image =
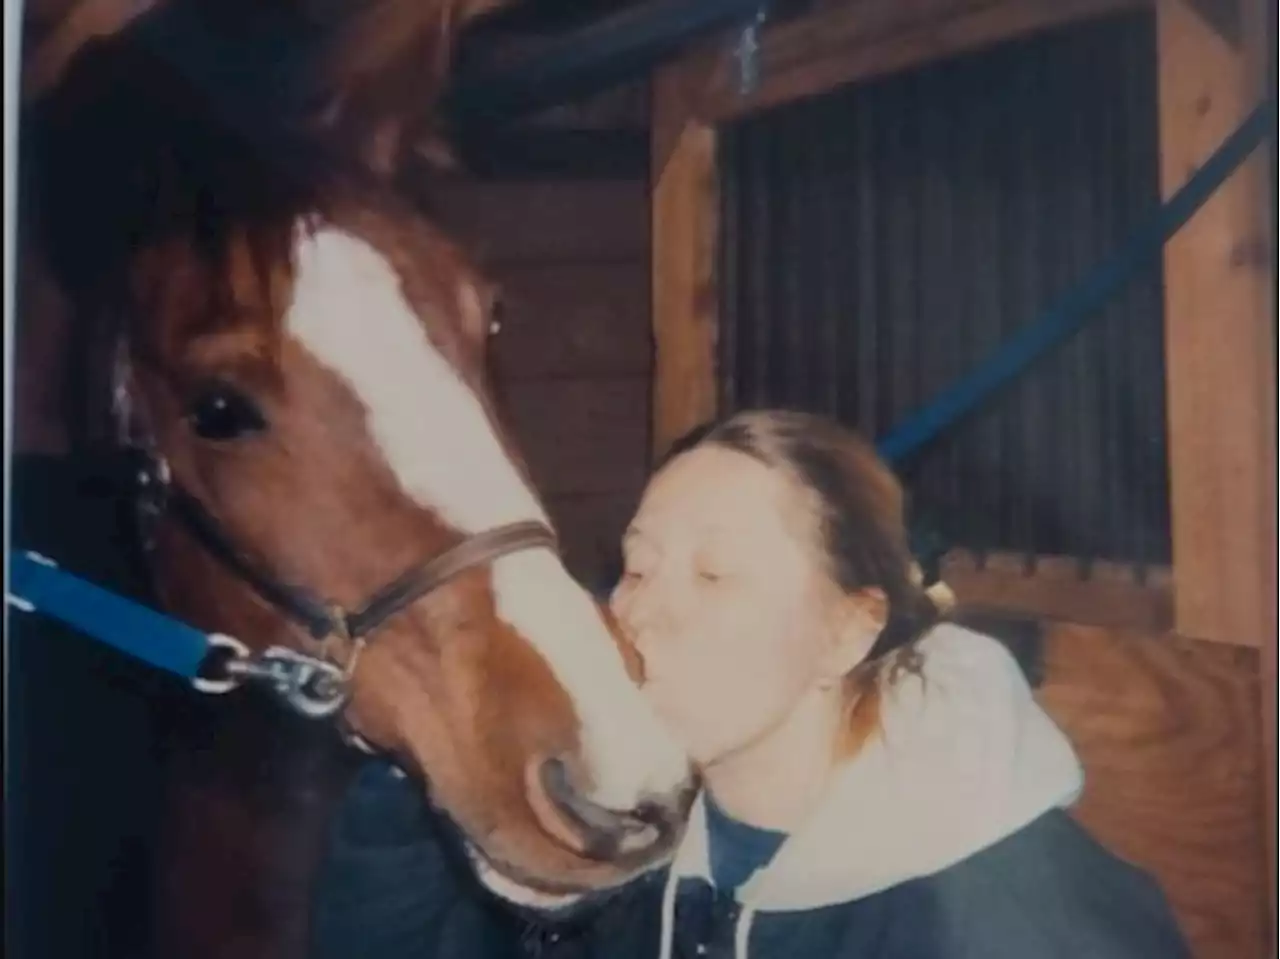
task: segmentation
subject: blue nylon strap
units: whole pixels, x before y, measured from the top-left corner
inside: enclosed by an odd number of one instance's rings
[[[1272,101],[1264,101],[1172,197],[1145,220],[1122,248],[1053,305],[1038,321],[1013,335],[981,364],[935,397],[876,443],[880,454],[890,462],[900,461],[919,450],[1003,386],[1027,370],[1031,363],[1067,338],[1128,283],[1147,262],[1159,255],[1165,243],[1272,131]]]
[[[207,636],[194,628],[61,570],[49,560],[29,552],[10,551],[8,604],[22,610],[41,612],[150,665],[189,679],[195,677],[211,646]]]

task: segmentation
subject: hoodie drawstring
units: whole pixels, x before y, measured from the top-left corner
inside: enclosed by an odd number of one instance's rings
[[[675,908],[678,879],[674,868],[668,874],[663,893],[661,906],[659,959],[672,959],[673,947]]]
[[[660,916],[660,938],[658,959],[672,959],[673,951],[675,910],[677,886],[677,878],[674,869],[668,876],[663,892]],[[756,914],[755,906],[744,905],[735,924],[733,959],[748,959],[750,931]]]
[[[748,959],[749,941],[751,928],[756,912],[755,906],[745,905],[742,910],[735,926],[734,945],[734,959]]]

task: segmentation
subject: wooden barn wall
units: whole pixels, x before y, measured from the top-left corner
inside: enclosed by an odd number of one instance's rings
[[[568,562],[573,572],[591,583],[608,577],[621,533],[637,499],[647,471],[652,356],[650,327],[649,216],[646,180],[638,179],[521,179],[464,181],[443,191],[436,203],[503,290],[502,326],[491,344],[492,367],[509,420],[528,460],[535,481],[561,531]]]
[[[1270,954],[1266,894],[1265,818],[1261,777],[1260,687],[1258,650],[1184,638],[1173,634],[1050,623],[1044,648],[1043,681],[1036,696],[1069,736],[1085,767],[1085,789],[1072,812],[1106,847],[1157,878],[1197,959],[1264,959]]]
[[[723,128],[721,138],[721,408],[782,403],[832,413],[872,435],[881,435],[1041,312],[1120,243],[1139,217],[1159,202],[1153,18],[1147,11],[1066,28],[757,114]],[[918,503],[944,520],[953,542],[971,548],[1167,565],[1170,551],[1164,395],[1161,276],[1154,266],[1109,304],[1083,333],[926,452],[906,472]]]

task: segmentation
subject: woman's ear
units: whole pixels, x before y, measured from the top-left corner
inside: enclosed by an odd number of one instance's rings
[[[877,587],[870,587],[853,593],[841,594],[836,598],[831,632],[832,642],[821,665],[822,676],[825,682],[835,683],[840,681],[864,660],[887,623],[888,615],[888,600],[883,590]]]

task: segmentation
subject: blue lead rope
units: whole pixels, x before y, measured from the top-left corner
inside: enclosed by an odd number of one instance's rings
[[[1146,220],[1122,249],[1053,306],[1041,319],[1014,336],[985,361],[888,434],[878,444],[879,451],[889,462],[899,461],[922,447],[1081,326],[1110,296],[1123,287],[1264,139],[1271,129],[1270,100],[1260,105],[1173,197]],[[212,645],[209,636],[183,623],[69,574],[36,553],[10,551],[8,604],[22,610],[47,614],[150,665],[189,679],[195,678]]]
[[[1241,163],[1260,145],[1271,130],[1273,101],[1265,100],[1169,200],[1145,219],[1126,244],[1045,312],[1040,319],[1012,336],[983,362],[889,432],[876,446],[886,461],[898,462],[913,454],[974,409],[991,394],[1022,374],[1036,359],[1065,340],[1132,279],[1147,262],[1157,256],[1169,238],[1178,231]]]
[[[43,613],[150,665],[188,679],[195,678],[210,649],[210,641],[207,635],[179,621],[59,569],[51,560],[32,552],[10,551],[8,604],[24,611]]]

